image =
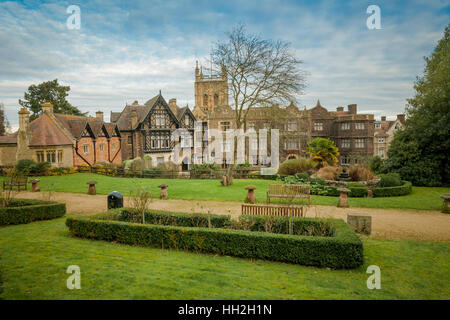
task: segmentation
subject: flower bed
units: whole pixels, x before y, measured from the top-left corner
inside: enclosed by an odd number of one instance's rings
[[[343,220],[331,219],[296,218],[249,216],[241,216],[241,222],[232,221],[229,216],[222,216],[202,214],[196,214],[194,218],[188,214],[174,214],[151,211],[146,213],[146,221],[159,224],[146,224],[127,222],[131,218],[129,209],[122,209],[88,218],[78,217],[71,217],[66,220],[66,224],[74,236],[99,240],[114,241],[121,243],[162,248],[168,248],[249,258],[272,260],[312,266],[327,267],[338,269],[359,267],[363,262],[363,249],[362,242]],[[239,230],[234,227],[237,223],[240,227],[245,226],[246,230]],[[287,229],[293,230],[291,234],[284,234]],[[269,224],[271,232],[266,231]]]
[[[66,206],[64,203],[60,203],[47,201],[23,199],[13,199],[8,207],[0,208],[0,226],[7,225],[24,224],[40,220],[47,220],[62,217],[66,212]]]

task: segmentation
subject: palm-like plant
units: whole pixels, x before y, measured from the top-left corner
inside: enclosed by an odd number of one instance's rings
[[[328,165],[332,166],[336,164],[338,160],[339,153],[338,149],[334,144],[334,142],[328,139],[322,138],[316,138],[310,142],[309,141],[307,150],[302,150],[311,157],[311,161],[316,165],[317,169]]]

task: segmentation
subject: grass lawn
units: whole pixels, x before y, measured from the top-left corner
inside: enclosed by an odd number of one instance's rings
[[[446,280],[450,272],[450,243],[439,243],[374,240],[364,239],[365,263],[363,267],[353,270],[329,270],[282,263],[194,253],[128,246],[100,241],[73,238],[65,226],[65,217],[55,220],[38,222],[22,225],[0,227],[0,268],[3,280],[3,292],[0,297],[4,299],[450,299],[450,284]],[[378,265],[381,269],[381,290],[368,290],[365,284],[369,275],[365,272],[368,265]],[[68,265],[78,265],[81,269],[81,290],[67,290],[66,285]]]
[[[255,191],[258,202],[264,203],[266,198],[266,192],[269,183],[276,183],[270,180],[250,179],[234,179],[234,185],[227,187],[221,186],[219,180],[179,179],[147,179],[111,177],[87,173],[79,173],[71,175],[40,177],[41,182],[39,184],[41,190],[52,190],[60,192],[86,193],[88,188],[85,181],[94,180],[99,181],[96,186],[98,194],[107,194],[115,190],[120,192],[126,196],[138,185],[148,186],[154,195],[160,196],[158,185],[166,182],[169,186],[168,190],[170,198],[174,199],[195,200],[236,201],[240,202],[244,200],[246,193],[245,186],[251,184],[257,187]],[[378,198],[349,198],[349,207],[384,208],[412,209],[423,210],[440,210],[442,206],[441,194],[450,192],[450,188],[413,187],[413,191],[410,195],[398,197]],[[312,196],[312,204],[336,206],[338,197]]]

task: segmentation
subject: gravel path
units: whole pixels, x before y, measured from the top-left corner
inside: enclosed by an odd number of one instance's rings
[[[372,231],[371,238],[377,238],[395,240],[449,241],[450,241],[450,214],[444,214],[438,211],[430,211],[387,209],[352,208],[345,209],[329,206],[311,206],[307,211],[306,216],[311,217],[329,217],[346,219],[347,213],[354,212],[369,213],[372,217]],[[203,201],[177,200],[154,200],[151,205],[151,209],[160,209],[170,211],[227,214],[237,217],[240,213],[241,204],[237,202]],[[64,193],[53,193],[52,200],[66,203],[68,212],[72,214],[91,215],[105,211],[107,209],[106,196],[102,195],[91,196],[86,194]],[[44,193],[21,192],[17,197],[24,198],[43,199]],[[125,207],[128,203],[128,199],[125,197]]]

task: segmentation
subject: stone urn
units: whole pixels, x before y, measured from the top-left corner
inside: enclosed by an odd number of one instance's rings
[[[40,180],[38,179],[33,179],[29,181],[32,185],[32,192],[39,192],[40,190],[39,185],[38,187],[38,183]]]
[[[446,213],[450,213],[450,194],[444,194],[440,196],[444,201],[443,203],[442,210],[441,212]]]
[[[94,180],[90,181],[89,181],[85,183],[89,185],[88,192],[89,195],[96,195],[96,187],[97,181],[92,181]]]
[[[160,199],[165,200],[169,199],[168,198],[168,194],[167,190],[168,186],[167,184],[161,184],[157,187],[161,189],[160,194]]]
[[[248,190],[247,195],[245,199],[246,204],[247,203],[256,204],[256,199],[254,191],[256,188],[256,187],[252,185],[249,185],[244,188],[247,190]]]
[[[348,200],[348,193],[352,192],[351,191],[350,189],[342,187],[337,189],[340,193],[339,200],[337,206],[338,207],[344,208],[348,208],[349,207]]]

